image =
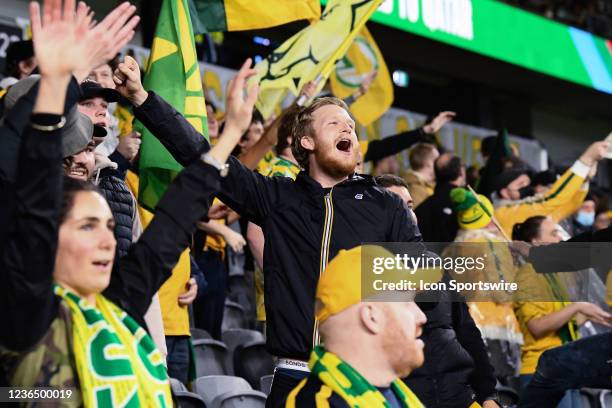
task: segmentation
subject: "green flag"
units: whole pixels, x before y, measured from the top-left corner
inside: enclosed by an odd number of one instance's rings
[[[161,96],[186,118],[204,137],[208,138],[205,102],[199,67],[195,50],[194,39],[187,0],[164,0],[161,8],[147,69],[143,84],[146,90],[151,90]],[[140,153],[140,172],[139,201],[143,207],[152,211],[174,177],[182,170],[182,166],[176,162],[165,148],[141,123],[137,121],[135,128],[142,133],[142,143]]]

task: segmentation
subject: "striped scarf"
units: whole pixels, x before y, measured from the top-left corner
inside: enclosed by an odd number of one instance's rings
[[[125,312],[101,295],[96,295],[96,307],[91,305],[77,295],[58,285],[54,285],[54,292],[71,310],[73,342],[72,351],[75,357],[80,387],[85,407],[172,407],[172,401],[168,377],[161,353],[156,348],[150,336]]]
[[[360,374],[348,364],[344,362],[334,354],[326,351],[322,346],[316,346],[312,352],[309,363],[312,374],[317,376],[319,380],[342,398],[352,408],[389,408],[390,405],[380,391],[372,385]],[[404,408],[425,408],[416,396],[399,378],[392,382],[391,388]]]

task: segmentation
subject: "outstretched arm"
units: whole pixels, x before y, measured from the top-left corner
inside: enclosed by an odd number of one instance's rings
[[[221,176],[218,169],[198,159],[191,163],[173,182],[156,207],[155,216],[138,241],[131,247],[129,252],[115,267],[111,276],[111,282],[105,293],[108,298],[116,302],[141,323],[152,297],[169,276],[181,253],[189,245],[191,234],[196,230],[196,223],[207,214],[211,200],[219,188]],[[219,163],[225,163],[243,133],[249,125],[251,114],[257,95],[257,89],[253,90],[245,99],[242,95],[246,78],[253,74],[247,69],[243,69],[229,87],[227,121],[224,131],[218,142],[207,154]]]
[[[143,89],[135,69],[122,71],[127,79],[133,86],[133,92],[124,94],[135,106],[134,112],[137,119],[143,123],[181,165],[186,166],[198,159],[201,153],[209,150],[210,146],[204,137],[178,112],[158,95],[151,91],[147,92]],[[230,156],[228,160],[229,166],[229,175],[223,179],[219,196],[224,202],[241,215],[247,215],[256,222],[263,219],[273,204],[273,200],[278,196],[277,187],[279,182],[253,172],[234,157]],[[251,63],[249,58],[243,65],[234,81],[244,84],[246,78],[252,75],[255,71],[249,68]],[[230,104],[239,99],[228,97],[226,110],[227,116],[231,109]],[[226,127],[231,123],[227,117]],[[247,113],[250,121],[251,113]],[[237,115],[247,115],[243,112]]]
[[[52,291],[52,279],[59,226],[58,217],[61,205],[62,172],[61,161],[61,130],[65,121],[63,116],[67,88],[73,71],[84,68],[91,69],[91,61],[96,62],[92,55],[99,51],[97,43],[99,39],[89,35],[91,19],[84,3],[80,3],[75,13],[75,0],[68,0],[64,2],[47,0],[44,4],[44,12],[42,19],[37,2],[30,5],[34,49],[41,77],[36,101],[24,137],[19,159],[15,188],[16,207],[9,230],[12,238],[3,248],[0,272],[0,306],[6,312],[2,314],[0,344],[14,350],[22,350],[36,343],[47,330],[57,311],[57,301]]]
[[[450,111],[445,111],[439,113],[431,122],[420,128],[410,131],[404,132],[378,140],[375,140],[369,143],[367,151],[364,158],[364,162],[371,161],[378,161],[384,158],[398,153],[409,148],[415,144],[421,142],[431,143],[435,144],[434,134],[455,117],[455,113]]]

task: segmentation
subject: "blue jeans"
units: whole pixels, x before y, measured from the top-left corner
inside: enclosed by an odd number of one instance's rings
[[[589,337],[546,351],[540,357],[536,371],[533,377],[524,390],[519,406],[521,408],[555,408],[562,399],[566,390],[577,389],[585,387],[589,388],[612,389],[612,332]]]
[[[187,386],[189,374],[190,354],[189,336],[165,336],[168,354],[167,355],[168,377],[175,378]]]
[[[579,390],[567,390],[561,400],[555,408],[581,408],[582,404],[580,400],[580,394]],[[534,375],[521,375],[520,378],[521,394],[530,382]]]

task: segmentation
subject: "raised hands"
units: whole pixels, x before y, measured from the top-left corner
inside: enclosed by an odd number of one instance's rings
[[[224,163],[244,132],[247,130],[250,124],[254,106],[257,99],[259,88],[257,84],[253,86],[245,97],[247,79],[256,74],[256,70],[250,68],[251,64],[251,59],[247,59],[236,76],[230,82],[228,86],[226,102],[226,113],[224,130],[215,146],[213,146],[209,153],[213,157],[219,162]]]
[[[439,131],[444,125],[453,120],[457,113],[450,111],[443,111],[438,114],[431,122],[423,127],[424,132],[428,134],[433,134]]]
[[[34,50],[41,75],[54,77],[61,76],[69,76],[79,65],[83,56],[83,50],[80,40],[88,31],[92,16],[88,11],[87,6],[81,1],[75,13],[75,0],[66,0],[62,7],[62,0],[45,0],[42,18],[41,17],[39,4],[35,2],[30,3],[30,12]]]
[[[258,94],[259,85],[254,85],[245,97],[246,85],[246,80],[258,72],[251,68],[251,60],[249,57],[245,62],[235,77],[229,83],[227,92],[226,105],[225,127],[235,127],[241,135],[247,130],[250,124],[253,110]]]
[[[75,9],[76,0],[45,0],[43,4],[42,18],[39,5],[35,2],[30,3],[30,14],[32,25],[33,44],[40,72],[44,76],[64,76],[73,73],[79,81],[85,78],[93,68],[100,65],[113,57],[133,36],[135,27],[139,20],[137,16],[131,17],[137,8],[126,2],[117,7],[98,24],[92,23],[93,13],[89,13],[89,8],[81,1]]]
[[[113,74],[113,80],[116,85],[116,90],[120,92],[122,95],[136,106],[140,106],[147,99],[148,95],[143,86],[141,80],[140,69],[135,59],[129,56],[126,56],[123,62],[119,63]]]

